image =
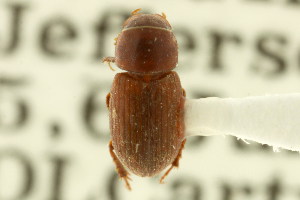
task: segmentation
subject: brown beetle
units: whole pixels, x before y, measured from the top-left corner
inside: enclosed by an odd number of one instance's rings
[[[123,29],[116,39],[115,57],[105,57],[102,62],[115,62],[118,67],[129,72],[119,73],[115,76],[111,90],[107,97],[106,101],[109,111],[110,123],[110,127],[112,139],[109,145],[111,155],[115,163],[119,176],[125,180],[127,188],[130,189],[129,179],[129,174],[125,167],[138,176],[153,176],[159,173],[169,165],[172,165],[161,178],[160,183],[166,177],[173,167],[178,167],[180,159],[185,142],[184,132],[183,111],[185,97],[185,93],[181,86],[180,80],[176,72],[170,71],[176,67],[178,60],[178,48],[176,39],[172,31],[171,27],[164,14],[140,14],[138,9],[131,13],[131,16],[127,19],[123,25]]]

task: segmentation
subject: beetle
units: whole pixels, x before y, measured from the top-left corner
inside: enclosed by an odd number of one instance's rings
[[[147,176],[151,177],[159,173],[167,167],[171,165],[161,178],[159,183],[163,183],[164,179],[174,167],[178,167],[179,163],[186,140],[184,134],[184,125],[183,116],[184,112],[185,92],[181,85],[179,77],[176,72],[172,71],[177,65],[178,61],[178,48],[177,41],[172,31],[171,26],[167,20],[165,14],[143,14],[138,12],[142,9],[137,9],[132,12],[130,17],[124,22],[122,31],[115,40],[115,57],[106,57],[101,61],[110,63],[114,63],[126,72],[116,74],[110,92],[106,98],[106,102],[109,112],[111,139],[109,146],[110,153],[116,166],[116,169],[120,177],[125,180],[126,187],[130,190],[131,188],[129,183],[130,177],[128,170],[137,175],[143,177]]]

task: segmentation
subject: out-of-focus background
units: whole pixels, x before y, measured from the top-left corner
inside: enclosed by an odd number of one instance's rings
[[[105,104],[105,96],[109,92],[115,72],[111,71],[107,65],[101,63],[101,58],[114,55],[114,39],[120,31],[122,22],[127,18],[132,10],[142,8],[144,13],[158,13],[165,12],[173,28],[179,44],[179,64],[176,69],[189,98],[198,98],[211,96],[226,97],[239,97],[277,93],[300,92],[300,0],[140,0],[130,1],[112,0],[108,1],[96,0],[54,0],[50,1],[34,0],[0,0],[0,200],[158,200],[291,200],[300,198],[300,158],[298,153],[282,150],[275,154],[272,148],[251,142],[247,144],[230,136],[200,137],[189,138],[181,160],[179,170],[173,170],[163,185],[159,184],[159,177],[149,178],[142,178],[132,175],[132,183],[133,191],[128,192],[115,173],[115,167],[108,151],[109,134],[108,113]]]

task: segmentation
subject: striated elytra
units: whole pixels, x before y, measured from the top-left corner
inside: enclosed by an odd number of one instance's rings
[[[183,113],[185,97],[185,93],[181,86],[180,80],[176,72],[172,71],[176,66],[178,61],[178,49],[177,42],[171,27],[164,14],[142,14],[137,12],[141,9],[136,9],[123,25],[123,29],[116,39],[115,57],[107,57],[102,60],[109,63],[114,62],[120,68],[128,72],[123,73],[119,73],[115,76],[111,90],[107,97],[106,101],[109,111],[111,138],[109,146],[110,152],[116,166],[117,171],[120,177],[125,180],[127,188],[130,189],[129,178],[129,171],[139,176],[153,176],[159,173],[171,164],[171,166],[160,179],[161,184],[173,167],[178,167],[183,148],[185,143]]]

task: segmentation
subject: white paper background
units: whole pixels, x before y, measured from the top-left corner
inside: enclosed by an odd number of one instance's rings
[[[72,0],[58,1],[12,1],[0,0],[0,191],[0,199],[45,200],[155,199],[195,199],[218,200],[265,199],[295,199],[299,197],[300,175],[298,171],[300,164],[299,154],[286,151],[274,154],[272,149],[253,143],[249,146],[231,137],[190,138],[183,153],[179,170],[175,170],[168,176],[164,185],[159,184],[159,177],[151,178],[140,178],[133,175],[132,192],[127,191],[122,182],[118,182],[108,150],[109,137],[107,111],[105,107],[105,98],[115,74],[95,56],[98,48],[103,51],[103,56],[113,55],[113,39],[120,30],[123,19],[118,17],[119,13],[127,14],[138,7],[152,13],[165,12],[174,29],[179,42],[180,58],[178,72],[188,97],[197,98],[205,96],[238,97],[257,95],[300,92],[300,71],[299,56],[300,38],[299,34],[300,2],[296,1],[206,0],[173,1],[169,0],[139,1],[94,1]],[[68,53],[66,57],[52,56],[42,48],[41,34],[50,23],[59,19],[68,24],[76,33],[73,39],[52,43],[56,51]],[[22,14],[19,44],[11,52],[7,52],[11,37],[12,17],[11,6],[27,5]],[[217,37],[235,37],[219,49],[221,67],[214,71],[212,62],[213,52]],[[283,70],[278,71],[278,60],[263,54],[257,47],[260,40],[265,37],[264,49],[283,60]],[[96,29],[106,16],[111,16],[102,30],[104,34],[102,45],[98,44],[100,36]],[[8,85],[6,80],[22,80],[19,84]],[[65,34],[65,29],[55,31],[54,35]]]

